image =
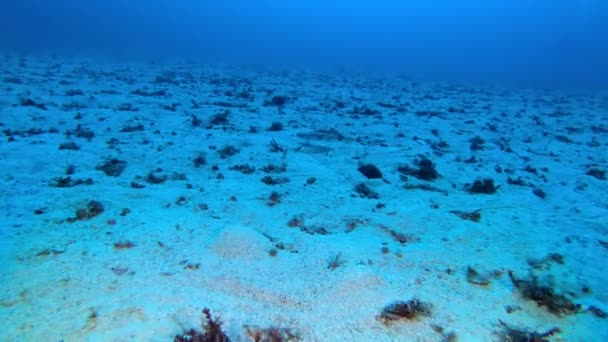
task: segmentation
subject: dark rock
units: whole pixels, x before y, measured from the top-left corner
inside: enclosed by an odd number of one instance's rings
[[[269,128],[268,127],[267,131],[282,131],[284,129],[282,123],[278,122],[273,122]]]
[[[592,305],[588,307],[588,308],[586,311],[590,312],[593,316],[604,319],[608,318],[608,313],[595,306]]]
[[[375,165],[371,164],[364,164],[358,168],[358,171],[362,173],[363,175],[369,179],[378,179],[382,178],[382,174],[381,172]]]
[[[269,105],[281,107],[285,105],[288,101],[290,99],[286,96],[273,96],[269,103],[266,103]]]
[[[586,174],[600,180],[606,180],[606,171],[595,168],[592,168],[588,170]]]
[[[547,195],[543,190],[539,188],[535,188],[533,191],[533,194],[542,199],[545,199]]]

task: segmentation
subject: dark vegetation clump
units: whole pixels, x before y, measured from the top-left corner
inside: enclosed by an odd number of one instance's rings
[[[66,219],[71,223],[76,221],[83,220],[88,220],[92,218],[101,214],[104,210],[104,206],[100,202],[95,200],[90,200],[85,208],[79,208],[76,212],[75,217]]]
[[[69,137],[72,135],[74,135],[79,138],[83,138],[88,140],[89,141],[95,136],[94,132],[90,129],[86,128],[79,124],[75,129],[70,130],[66,131],[66,136]]]
[[[115,242],[114,245],[114,249],[118,250],[129,249],[130,249],[136,246],[135,245],[133,242],[129,241],[123,241],[119,242]]]
[[[451,210],[450,213],[454,214],[461,218],[461,219],[468,220],[475,222],[479,222],[481,218],[481,209],[479,209],[472,211],[468,212],[457,210]]]
[[[60,150],[78,150],[81,148],[74,142],[68,142],[60,144],[59,149]]]
[[[84,95],[83,91],[79,89],[68,89],[70,90],[66,90],[65,95],[68,96],[80,96]]]
[[[255,342],[291,342],[300,341],[301,337],[290,328],[280,328],[276,327],[262,328],[250,326],[244,326],[247,335]]]
[[[133,124],[127,125],[122,128],[121,128],[120,132],[123,133],[140,132],[144,130],[144,125],[140,123],[138,124]]]
[[[25,98],[20,101],[20,105],[26,107],[34,107],[43,110],[47,110],[46,106],[44,104],[38,103],[33,100],[29,98]]]
[[[270,140],[269,147],[269,148],[271,152],[283,152],[286,150],[276,142],[274,138]]]
[[[278,122],[272,122],[271,126],[266,130],[269,131],[282,131],[284,128],[282,123]]]
[[[280,203],[282,198],[281,194],[275,191],[274,191],[268,196],[267,201],[267,205],[270,207],[272,207]]]
[[[402,166],[398,167],[397,171],[404,175],[412,176],[422,180],[426,180],[428,181],[436,179],[439,175],[435,168],[435,164],[430,160],[423,156],[422,156],[417,160],[413,163],[418,168],[414,168],[409,166]]]
[[[206,163],[206,159],[204,154],[203,153],[199,153],[193,160],[193,164],[195,168],[200,168],[200,167],[205,165]]]
[[[95,182],[90,178],[84,179],[73,179],[72,177],[68,176],[66,177],[57,177],[53,179],[49,182],[49,186],[53,187],[62,188],[67,188],[76,186],[81,185],[91,185]]]
[[[73,175],[76,171],[76,167],[73,165],[68,165],[66,168],[65,173],[68,175]]]
[[[484,148],[485,140],[478,136],[475,137],[469,140],[470,144],[470,149],[473,150],[483,150]]]
[[[126,161],[120,160],[115,158],[111,158],[96,167],[96,170],[102,170],[106,175],[116,177],[120,176],[126,167],[127,163]]]
[[[328,262],[327,269],[331,271],[332,271],[341,266],[345,263],[343,259],[340,257],[342,257],[342,253],[337,253],[336,255],[331,258]]]
[[[230,167],[230,170],[238,171],[244,174],[251,174],[255,172],[256,168],[247,164],[241,164],[237,165]]]
[[[398,232],[397,231],[393,229],[388,228],[383,230],[390,234],[391,238],[397,242],[403,245],[404,245],[410,242],[414,242],[419,241],[419,238],[418,238],[414,236]]]
[[[130,112],[135,112],[139,111],[139,108],[135,107],[133,104],[129,103],[123,103],[116,108],[117,111]]]
[[[270,100],[265,103],[267,105],[281,107],[285,105],[289,100],[289,97],[280,95],[276,95],[278,96],[273,96]]]
[[[229,145],[225,146],[222,149],[218,150],[218,152],[220,156],[220,158],[225,159],[228,157],[234,156],[236,154],[240,152],[238,149],[233,146]]]
[[[381,172],[375,165],[371,164],[364,164],[359,167],[358,170],[362,174],[369,179],[380,179],[382,178],[382,174]]]
[[[573,302],[563,295],[556,293],[553,287],[539,284],[538,278],[532,275],[530,280],[516,279],[512,271],[509,271],[509,276],[512,282],[524,298],[534,301],[540,306],[545,307],[550,312],[559,316],[576,313],[580,311],[580,305]]]
[[[304,226],[304,222],[302,218],[295,216],[294,216],[287,222],[288,227],[293,228],[300,228]]]
[[[507,184],[519,186],[524,186],[533,187],[533,184],[527,182],[520,177],[514,178],[510,176],[507,179]]]
[[[265,173],[282,173],[286,171],[286,167],[285,165],[277,166],[279,165],[269,164],[264,166],[260,169]]]
[[[161,184],[167,181],[169,177],[166,175],[156,175],[155,172],[151,172],[146,176],[145,180],[150,184],[157,184],[155,185]],[[155,171],[158,172],[160,172],[160,170]]]
[[[465,186],[465,190],[472,194],[494,194],[500,186],[495,186],[493,179],[485,178],[487,179],[473,181],[473,184],[468,184]]]
[[[528,265],[534,269],[549,269],[553,263],[562,265],[565,263],[563,255],[556,253],[548,253],[545,257],[538,259],[528,259],[527,261]]]
[[[289,182],[289,178],[283,177],[276,177],[266,176],[261,179],[261,181],[264,183],[268,185],[273,185],[284,184]]]
[[[409,321],[418,319],[422,317],[426,317],[431,315],[432,304],[423,302],[415,298],[406,301],[396,301],[384,307],[378,318],[382,322],[387,325],[394,322],[404,320]]]
[[[154,91],[150,91],[137,89],[133,91],[131,91],[131,94],[136,95],[147,97],[162,97],[167,95],[166,91],[162,90]]]
[[[330,235],[331,233],[330,231],[323,226],[319,225],[312,225],[310,226],[304,226],[300,227],[300,231],[301,231],[310,235]]]
[[[379,115],[380,111],[376,109],[371,108],[364,105],[360,107],[358,106],[354,106],[352,112],[353,114],[358,115],[372,116]]]
[[[201,127],[203,123],[204,122],[195,115],[193,114],[192,113],[190,121],[192,126],[197,127]]]
[[[573,143],[574,141],[567,136],[565,135],[555,135],[553,136],[557,141],[561,142],[566,143]]]
[[[555,327],[543,333],[541,333],[534,331],[530,331],[525,329],[513,327],[499,320],[501,329],[500,334],[500,341],[511,342],[549,342],[552,340],[548,339],[556,334],[560,333],[560,328]]]
[[[228,117],[230,113],[228,110],[223,110],[225,111],[213,115],[209,122],[208,128],[210,128],[217,125],[227,125],[229,122]]]
[[[22,80],[16,77],[5,77],[4,79],[3,77],[3,82],[7,83],[16,84],[21,84],[23,83]]]
[[[208,308],[204,308],[202,312],[204,316],[204,321],[202,327],[204,331],[200,331],[193,329],[186,331],[181,334],[174,337],[174,342],[229,342],[230,340],[224,331],[222,331],[222,323],[219,318],[214,320]]]
[[[181,105],[180,103],[171,103],[170,105],[168,104],[162,104],[161,107],[162,109],[174,112],[176,111],[177,107]]]
[[[380,195],[367,186],[365,183],[360,183],[355,186],[355,190],[359,195],[362,198],[375,199],[379,199]]]

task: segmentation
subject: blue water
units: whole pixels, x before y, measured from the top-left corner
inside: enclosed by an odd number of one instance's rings
[[[386,0],[379,2],[361,0],[347,1],[238,1],[204,1],[188,0],[172,2],[162,0],[144,1],[58,1],[4,0],[0,5],[0,47],[7,49],[24,49],[28,51],[87,53],[149,57],[191,57],[197,60],[226,61],[271,65],[278,63],[305,65],[370,67],[394,70],[421,77],[444,79],[448,77],[460,80],[476,79],[527,82],[571,87],[603,87],[608,75],[608,5],[602,0],[476,1],[452,1],[448,0],[414,1]]]
[[[349,0],[210,0],[0,0],[0,341],[194,341],[326,341],[608,341],[608,1],[595,0]]]

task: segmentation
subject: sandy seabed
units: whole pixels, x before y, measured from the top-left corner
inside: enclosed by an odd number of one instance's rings
[[[293,341],[500,341],[519,331],[553,341],[608,341],[608,179],[608,96],[596,94],[586,96],[511,87],[414,81],[408,78],[345,73],[323,74],[300,70],[249,70],[226,66],[203,66],[177,62],[120,64],[95,59],[5,55],[1,57],[0,94],[0,160],[2,223],[0,227],[0,338],[4,341],[169,341],[189,328],[201,329],[202,309],[208,307],[232,341],[250,341],[246,327],[289,329]],[[398,301],[420,304],[410,318],[387,313],[387,308]]]

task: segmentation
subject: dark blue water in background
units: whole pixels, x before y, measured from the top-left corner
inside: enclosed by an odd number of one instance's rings
[[[107,55],[115,57],[160,58],[190,58],[197,61],[238,63],[274,66],[350,67],[396,71],[423,78],[467,80],[484,80],[570,88],[605,88],[608,81],[608,1],[602,0],[377,0],[257,0],[197,0],[103,0],[0,0],[0,48],[5,51]]]

